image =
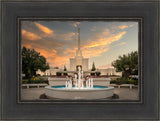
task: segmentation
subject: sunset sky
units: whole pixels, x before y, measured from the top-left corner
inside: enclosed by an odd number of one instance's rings
[[[117,22],[119,21],[105,22],[101,21],[97,22],[93,22],[83,21],[79,22],[71,21],[22,21],[21,29],[22,35],[22,47],[24,46],[27,48],[34,49],[46,58],[51,68],[57,66],[61,68],[65,65],[69,71],[69,58],[73,58],[75,55],[77,47],[77,35],[78,27],[80,28],[81,48],[83,57],[89,58],[89,68],[91,68],[94,61],[96,68],[106,68],[111,67],[111,63],[118,58],[118,56],[129,53],[132,51],[138,51],[138,22]]]

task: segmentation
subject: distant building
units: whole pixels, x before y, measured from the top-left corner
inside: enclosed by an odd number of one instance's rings
[[[101,75],[106,75],[110,76],[111,75],[122,76],[122,72],[116,72],[116,69],[114,68],[108,68],[106,69],[97,69],[97,71],[101,72]]]
[[[43,72],[40,70],[39,70],[35,73],[40,75],[41,76],[45,76],[43,75],[47,76],[52,75],[56,75],[57,72],[62,71],[62,69],[52,68],[49,69],[44,72]]]

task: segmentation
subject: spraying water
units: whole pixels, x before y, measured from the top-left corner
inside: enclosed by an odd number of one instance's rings
[[[84,83],[85,79],[83,77],[84,73],[83,75],[83,70],[82,72],[80,67],[78,67],[78,77],[76,73],[75,75],[75,87],[73,87],[78,89],[89,88],[93,88],[93,80],[94,79],[90,78],[87,79],[85,84],[87,85],[84,87]],[[73,85],[71,77],[68,81],[68,77],[67,76],[66,87],[66,88],[70,88],[68,89],[74,88],[72,87]]]

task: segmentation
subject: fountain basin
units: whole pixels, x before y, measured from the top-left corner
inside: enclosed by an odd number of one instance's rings
[[[76,88],[74,87],[70,88],[66,88],[65,85],[60,85],[62,86],[46,86],[45,89],[45,94],[48,98],[55,99],[53,98],[64,99],[102,99],[113,96],[113,93],[114,87],[98,86],[93,86],[93,88]]]

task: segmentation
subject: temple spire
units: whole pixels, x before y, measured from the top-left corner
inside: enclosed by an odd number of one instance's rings
[[[80,50],[80,28],[78,28],[78,50]]]
[[[80,28],[78,28],[78,48],[76,52],[76,56],[82,56],[82,53],[80,47]]]

